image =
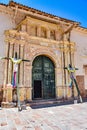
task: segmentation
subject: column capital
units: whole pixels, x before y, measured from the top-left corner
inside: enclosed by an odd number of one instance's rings
[[[61,67],[57,67],[56,66],[55,71],[61,71]]]
[[[20,73],[19,80],[20,78],[19,82],[20,81],[19,83],[22,88],[24,83],[23,81],[24,75],[24,70],[23,61],[20,65]],[[24,54],[24,49],[23,44],[20,44],[20,58],[22,58],[23,60]]]
[[[24,47],[25,43],[24,45],[24,41],[23,43],[19,43],[21,47]]]
[[[14,43],[14,41],[10,41],[10,45],[13,45]]]

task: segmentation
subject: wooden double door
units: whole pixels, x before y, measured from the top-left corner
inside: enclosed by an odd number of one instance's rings
[[[33,99],[46,99],[55,98],[55,68],[53,62],[47,57],[42,55],[37,57],[36,57],[34,61],[33,62],[32,78],[32,83],[33,89],[32,93],[33,91],[32,95]]]

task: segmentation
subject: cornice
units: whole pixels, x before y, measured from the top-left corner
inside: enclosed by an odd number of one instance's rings
[[[36,45],[47,46],[52,47],[53,45],[59,50],[62,52],[71,52],[69,51],[74,52],[75,50],[75,43],[74,42],[64,41],[59,41],[48,39],[43,38],[34,36],[30,36],[25,32],[20,32],[22,31],[18,32],[17,30],[7,30],[6,32],[5,30],[5,35],[6,37],[5,42],[9,43],[9,42],[13,44],[13,43],[18,44],[23,44],[21,45],[28,44],[32,44]]]
[[[27,16],[26,17],[22,22],[21,20],[20,24],[18,24],[16,29],[19,30],[20,26],[23,24],[25,24],[26,26],[30,26],[34,25],[32,26],[36,25],[34,26],[45,27],[47,29],[52,29],[50,30],[54,29],[52,30],[58,30],[56,31],[60,30],[62,34],[64,30],[63,29],[63,28],[60,23],[58,24],[50,23],[46,21],[44,21],[37,19]]]
[[[79,26],[73,29],[75,29],[76,30],[82,33],[83,33],[87,34],[87,28],[81,27],[83,26]]]
[[[80,23],[72,20],[71,20],[60,17],[59,17],[55,15],[44,12],[30,7],[26,6],[16,2],[10,1],[9,4],[9,6],[14,7],[17,5],[19,9],[20,9],[24,10],[28,12],[32,12],[34,15],[36,13],[37,14],[48,17],[49,18],[55,19],[55,20],[59,21],[59,19],[62,23],[62,21],[66,23],[73,23],[73,22],[77,24],[78,24]]]
[[[1,12],[9,14],[13,19],[14,21],[15,19],[16,24],[20,23],[22,19],[24,22],[23,18],[24,19],[24,17],[28,15],[29,16],[35,19],[41,20],[47,22],[54,24],[57,24],[62,26],[60,27],[64,26],[68,26],[72,24],[76,25],[77,27],[79,24],[78,22],[63,18],[50,14],[46,13],[47,12],[42,12],[42,11],[31,8],[27,6],[25,6],[21,4],[11,1],[10,1],[8,5],[4,6],[6,5],[0,5],[0,6],[4,8],[5,9],[0,8]],[[23,17],[21,15],[19,16],[19,14],[23,14],[25,16]],[[17,19],[19,20],[16,20]]]

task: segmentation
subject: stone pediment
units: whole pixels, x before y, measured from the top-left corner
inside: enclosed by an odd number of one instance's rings
[[[17,29],[20,30],[21,27],[23,27],[22,29],[24,28],[24,25],[26,26],[26,28],[28,28],[28,26],[32,26],[33,27],[33,26],[37,26],[37,27],[43,27],[43,28],[46,28],[48,31],[49,29],[53,29],[57,31],[61,31],[61,33],[63,33],[63,28],[62,25],[60,23],[55,24],[55,23],[51,23],[51,22],[44,21],[40,19],[34,18],[33,17],[26,16],[26,18],[20,22],[20,23],[17,25]],[[22,31],[23,31],[23,30]]]

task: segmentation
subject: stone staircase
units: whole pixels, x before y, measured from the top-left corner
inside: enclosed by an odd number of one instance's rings
[[[26,104],[26,106],[30,106],[30,107],[35,109],[36,108],[50,107],[53,106],[65,105],[74,103],[73,99],[68,100],[62,99],[48,99],[44,100],[36,100],[28,101]]]
[[[21,107],[24,109],[28,106],[29,106],[34,109],[38,108],[42,108],[55,106],[66,105],[78,103],[80,103],[80,101],[78,100],[76,101],[72,98],[68,99],[43,99],[45,100],[41,99],[40,99],[29,101],[20,102]],[[12,102],[10,103],[6,102],[2,102],[1,107],[4,108],[10,108],[17,107],[17,104]],[[83,98],[83,102],[87,102],[87,97],[85,98]]]

